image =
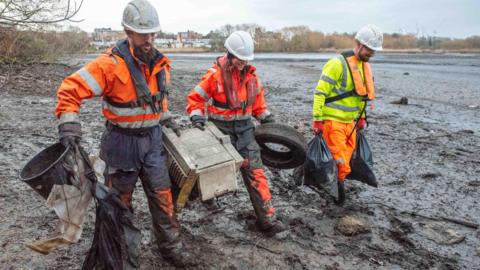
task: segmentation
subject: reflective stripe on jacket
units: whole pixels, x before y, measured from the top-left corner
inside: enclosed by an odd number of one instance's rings
[[[264,96],[264,88],[260,83],[254,69],[252,65],[247,73],[245,81],[256,78],[258,83],[258,93],[255,98],[255,100],[252,104],[248,104],[247,99],[247,90],[246,85],[239,87],[238,97],[245,105],[243,109],[231,109],[228,107],[227,98],[224,91],[221,68],[215,63],[201,79],[200,83],[191,90],[187,97],[187,111],[190,116],[196,115],[205,116],[205,104],[212,98],[212,102],[207,105],[207,109],[208,117],[212,119],[225,121],[242,120],[246,120],[251,119],[251,115],[261,121],[270,114],[267,108]],[[239,73],[237,69],[231,73]]]
[[[137,96],[135,86],[128,67],[124,60],[110,50],[105,54],[103,54],[64,80],[57,92],[58,101],[55,113],[58,118],[60,118],[60,123],[79,121],[78,116],[82,100],[98,96],[103,97],[102,112],[105,118],[115,125],[125,128],[140,128],[158,125],[159,120],[164,112],[167,112],[168,108],[166,96],[161,100],[157,100],[157,106],[162,108],[162,112],[155,112],[152,107],[147,104],[140,106],[137,103]],[[169,82],[170,62],[166,57],[160,54],[160,56],[151,69],[146,65],[134,57],[137,63],[140,63],[140,69],[144,76],[149,89],[152,96],[159,96],[159,84],[157,80],[157,74],[164,70],[166,81]],[[130,52],[133,56],[133,50],[130,46]]]
[[[359,113],[365,105],[364,98],[374,99],[373,75],[368,64],[358,60],[352,52],[346,54],[347,58],[341,56],[329,60],[324,66],[314,94],[313,111],[313,121],[324,120],[333,120],[348,123],[359,117]],[[358,90],[350,96],[330,103],[325,103],[326,98],[332,98],[350,91],[355,91],[356,87]],[[349,70],[348,60],[352,70]],[[359,96],[359,91],[363,96]]]

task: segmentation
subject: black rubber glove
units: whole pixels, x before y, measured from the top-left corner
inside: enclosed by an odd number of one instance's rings
[[[171,128],[177,136],[178,137],[182,136],[181,135],[180,126],[175,122],[173,118],[172,119],[171,117],[167,119],[161,122],[160,122],[162,126],[164,126],[168,128]]]
[[[269,114],[269,115],[264,118],[265,119],[260,120],[260,123],[263,124],[270,123],[274,123],[275,121],[274,116],[273,114]]]
[[[80,123],[76,122],[66,122],[68,123],[63,123],[58,126],[59,134],[59,139],[62,145],[68,148],[69,147],[74,147],[74,146],[79,144],[80,141],[82,136],[81,127]]]
[[[201,116],[197,115],[192,115],[190,119],[192,123],[193,126],[200,129],[201,130],[205,130],[205,118]]]

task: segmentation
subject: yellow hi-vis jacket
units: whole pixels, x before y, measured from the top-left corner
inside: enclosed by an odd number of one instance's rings
[[[314,93],[313,112],[313,121],[328,120],[332,120],[347,123],[349,123],[358,118],[360,113],[366,104],[363,97],[356,94],[330,103],[325,103],[326,98],[331,98],[342,94],[349,91],[355,91],[355,86],[346,60],[341,54],[340,56],[329,60],[323,67],[321,76]],[[363,61],[358,61],[358,69],[363,81],[365,81],[364,76]]]

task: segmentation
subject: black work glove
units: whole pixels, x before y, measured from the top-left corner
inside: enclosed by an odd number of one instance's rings
[[[180,127],[174,120],[171,116],[170,118],[169,118],[165,120],[160,122],[161,125],[167,127],[167,128],[171,128],[175,134],[179,137],[181,136]]]
[[[264,118],[265,119],[260,120],[260,124],[273,123],[275,122],[274,116],[273,114],[269,114],[269,115]]]
[[[67,123],[63,123],[58,126],[59,134],[59,139],[61,144],[66,147],[75,147],[75,145],[78,145],[80,141],[82,136],[80,123],[76,122],[65,122]]]
[[[192,115],[190,119],[192,123],[193,126],[200,129],[201,130],[205,130],[205,118],[201,116],[197,115]]]

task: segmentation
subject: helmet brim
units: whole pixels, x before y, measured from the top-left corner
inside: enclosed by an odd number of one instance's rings
[[[369,46],[365,44],[362,45],[364,45],[368,48],[374,51],[382,51],[383,49],[383,47],[382,46],[378,47],[375,47]]]
[[[152,28],[144,28],[146,29],[136,28],[131,26],[127,24],[122,22],[122,26],[126,29],[134,32],[140,34],[145,34],[156,33],[161,31],[161,27],[159,26]]]
[[[253,54],[250,56],[243,56],[238,54],[231,49],[226,45],[225,46],[228,52],[232,54],[237,58],[244,61],[250,61],[254,60],[254,54]]]
[[[252,55],[247,57],[243,56],[240,56],[236,54],[232,53],[234,56],[241,60],[246,61],[250,61],[254,60],[254,56],[252,53]]]

